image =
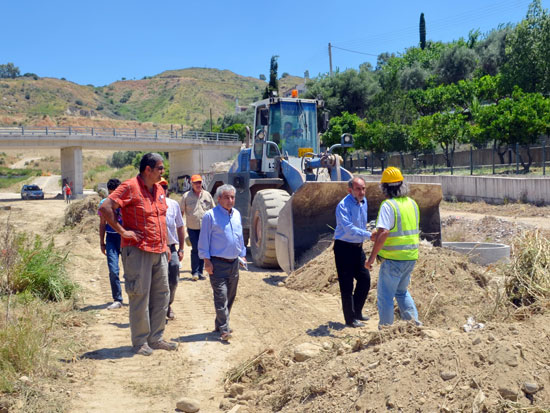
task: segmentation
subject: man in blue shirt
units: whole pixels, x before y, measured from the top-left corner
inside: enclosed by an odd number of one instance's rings
[[[244,245],[240,212],[234,208],[236,189],[231,185],[222,185],[217,190],[215,197],[218,203],[216,207],[206,212],[203,218],[198,244],[198,253],[200,258],[204,260],[204,268],[210,276],[210,282],[213,289],[216,314],[215,328],[221,335],[221,340],[226,341],[230,339],[232,331],[229,327],[229,315],[236,295],[239,276],[239,256],[246,264],[246,249]]]
[[[359,177],[355,177],[348,182],[348,195],[340,201],[336,209],[336,219],[337,223],[335,233],[334,251],[342,302],[342,306],[346,325],[354,328],[365,326],[362,322],[369,319],[361,313],[370,288],[370,273],[365,267],[366,257],[362,247],[365,240],[371,239],[371,233],[366,229],[368,221],[367,213],[368,209],[367,201],[365,197],[365,181]],[[354,292],[353,279],[357,280]]]

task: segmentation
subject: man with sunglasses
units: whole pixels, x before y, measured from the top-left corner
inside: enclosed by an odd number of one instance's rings
[[[177,344],[163,340],[167,312],[169,300],[168,265],[171,256],[167,241],[166,215],[167,211],[166,195],[159,182],[164,171],[163,158],[157,153],[147,153],[141,158],[139,175],[122,183],[101,205],[100,211],[112,228],[121,235],[121,255],[124,268],[125,288],[129,298],[129,318],[133,351],[137,354],[148,356],[152,354],[153,349],[176,350]],[[115,212],[119,207],[124,226],[117,221]]]
[[[198,249],[198,242],[200,234],[201,225],[203,217],[207,211],[215,207],[214,201],[210,193],[202,188],[202,176],[197,174],[191,177],[192,189],[183,195],[180,206],[182,213],[186,218],[186,225],[189,238],[192,247],[191,256],[191,272],[193,281],[206,279],[203,275],[204,264],[204,260],[199,258]]]

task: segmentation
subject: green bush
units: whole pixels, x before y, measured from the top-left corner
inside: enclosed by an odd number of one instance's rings
[[[18,234],[14,240],[18,256],[11,273],[10,285],[10,289],[16,293],[20,293],[24,292],[45,300],[57,301],[73,298],[77,290],[77,285],[68,278],[65,266],[67,259],[67,253],[62,253],[55,248],[52,239],[46,245],[38,234],[34,239],[29,239],[25,234]]]

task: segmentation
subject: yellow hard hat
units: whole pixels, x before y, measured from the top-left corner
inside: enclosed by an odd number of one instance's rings
[[[390,166],[384,170],[382,174],[381,183],[394,183],[399,182],[404,180],[403,176],[401,172],[398,168]]]
[[[160,181],[158,183],[162,186],[168,187],[169,184],[167,180],[163,177],[162,177]]]

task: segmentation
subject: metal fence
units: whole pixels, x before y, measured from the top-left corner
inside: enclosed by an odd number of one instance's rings
[[[369,152],[357,152],[345,155],[343,166],[352,172],[378,174],[387,166],[397,166],[406,173],[435,174],[485,175],[506,174],[524,174],[524,169],[521,163],[521,158],[526,164],[528,157],[525,149],[517,145],[510,145],[504,153],[499,153],[493,148],[479,149],[469,148],[455,151],[452,165],[448,167],[443,153],[434,153],[414,154],[408,153],[400,154],[396,153],[376,154]],[[534,168],[540,168],[540,174],[545,177],[547,168],[550,167],[550,150],[545,139],[540,146],[534,146],[529,149],[532,159],[530,169],[532,173]],[[534,173],[539,174],[538,170]]]
[[[127,137],[147,139],[186,139],[216,141],[238,141],[240,137],[236,134],[221,133],[213,132],[193,131],[154,129],[106,128],[84,127],[77,126],[59,127],[30,127],[23,126],[19,127],[0,127],[0,135],[9,136],[74,136],[113,137]]]

